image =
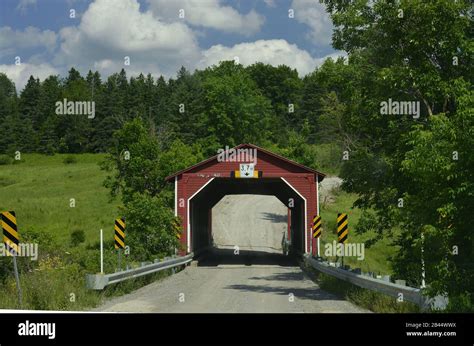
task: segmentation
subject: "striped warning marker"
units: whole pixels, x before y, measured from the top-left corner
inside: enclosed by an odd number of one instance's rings
[[[17,223],[16,216],[14,211],[1,212],[1,220],[3,232],[3,240],[5,245],[5,249],[7,253],[7,256],[14,256],[19,255],[19,236],[17,227]]]
[[[316,215],[315,217],[314,215],[312,226],[313,237],[317,239],[318,238],[321,236],[322,229],[321,226],[322,222],[321,221],[321,217],[320,215]]]
[[[115,228],[114,226],[115,232],[114,238],[115,244],[115,249],[124,249],[125,247],[125,221],[123,218],[119,218],[115,220]]]
[[[181,239],[181,229],[179,221],[175,219],[174,218],[172,223],[176,236],[178,240]]]
[[[337,220],[337,227],[338,243],[345,243],[347,242],[348,234],[348,219],[347,214],[343,213],[338,213]]]

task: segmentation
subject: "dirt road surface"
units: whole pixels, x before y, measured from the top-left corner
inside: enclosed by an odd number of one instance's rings
[[[253,250],[282,253],[282,237],[287,233],[287,207],[280,202],[276,197],[272,196],[250,195],[226,195],[213,209],[213,222],[212,226],[214,242],[217,248],[233,248],[237,245],[240,249],[249,250]]]
[[[213,231],[217,249],[205,259],[188,267],[183,271],[118,298],[111,299],[95,311],[140,312],[216,312],[238,313],[255,312],[283,312],[298,313],[303,312],[322,313],[365,312],[365,310],[320,289],[310,278],[306,276],[295,261],[281,253],[281,237],[286,228],[286,208],[275,197],[247,195],[225,197],[213,210]],[[236,244],[240,248],[237,255],[234,249]]]

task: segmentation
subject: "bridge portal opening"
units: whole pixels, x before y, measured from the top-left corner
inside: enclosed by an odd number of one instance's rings
[[[212,208],[211,241],[213,246],[217,249],[232,249],[236,251],[246,250],[247,251],[257,251],[269,253],[283,253],[285,247],[284,244],[287,239],[288,225],[288,214],[287,207],[274,196],[262,195],[251,195],[244,194],[240,195],[226,195]]]
[[[205,250],[212,250],[213,254],[228,255],[235,255],[236,250],[244,257],[258,258],[265,254],[271,257],[304,253],[305,235],[305,200],[300,196],[281,178],[246,179],[214,178],[189,201],[189,217],[190,235],[193,253],[198,253]]]

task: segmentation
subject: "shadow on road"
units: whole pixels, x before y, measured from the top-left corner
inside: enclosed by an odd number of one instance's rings
[[[214,248],[208,251],[202,258],[198,260],[198,266],[208,266],[231,265],[243,265],[247,266],[258,265],[294,266],[298,266],[297,262],[293,257],[284,255],[279,253],[272,253],[263,251],[249,250],[240,250],[238,254],[234,254],[234,249],[220,249]]]
[[[322,290],[322,289],[313,287],[309,288],[301,288],[279,287],[264,285],[235,284],[225,287],[225,289],[239,290],[245,292],[270,293],[281,295],[284,295],[290,297],[291,293],[296,299],[305,300],[320,300],[343,301],[344,299]]]
[[[261,214],[265,215],[260,219],[272,221],[274,223],[287,223],[288,221],[288,216],[286,215],[277,214],[275,213],[265,212]]]
[[[335,296],[336,295],[327,292],[317,287],[297,288],[305,278],[305,276],[302,271],[300,272],[282,272],[270,275],[249,278],[249,281],[256,281],[256,285],[250,284],[236,284],[227,286],[225,289],[232,289],[247,292],[270,293],[289,296],[290,292],[297,299],[320,300],[344,300],[343,298]],[[281,286],[270,285],[266,282],[276,282],[280,281],[285,283],[285,287]]]

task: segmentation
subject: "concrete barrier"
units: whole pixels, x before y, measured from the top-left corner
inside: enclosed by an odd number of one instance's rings
[[[106,286],[130,279],[154,273],[159,271],[177,267],[178,266],[186,264],[192,261],[194,255],[192,253],[185,256],[168,259],[157,263],[145,264],[140,267],[118,272],[111,274],[86,274],[86,284],[87,288],[95,290],[103,290]]]
[[[351,283],[357,286],[382,293],[396,298],[400,298],[400,293],[403,294],[403,301],[408,301],[420,306],[424,310],[434,307],[440,309],[444,309],[447,303],[447,298],[444,298],[445,305],[439,302],[444,300],[442,297],[429,298],[423,295],[420,289],[394,283],[373,278],[335,267],[329,263],[319,261],[309,256],[306,255],[305,262],[315,269],[319,271],[337,278]]]

